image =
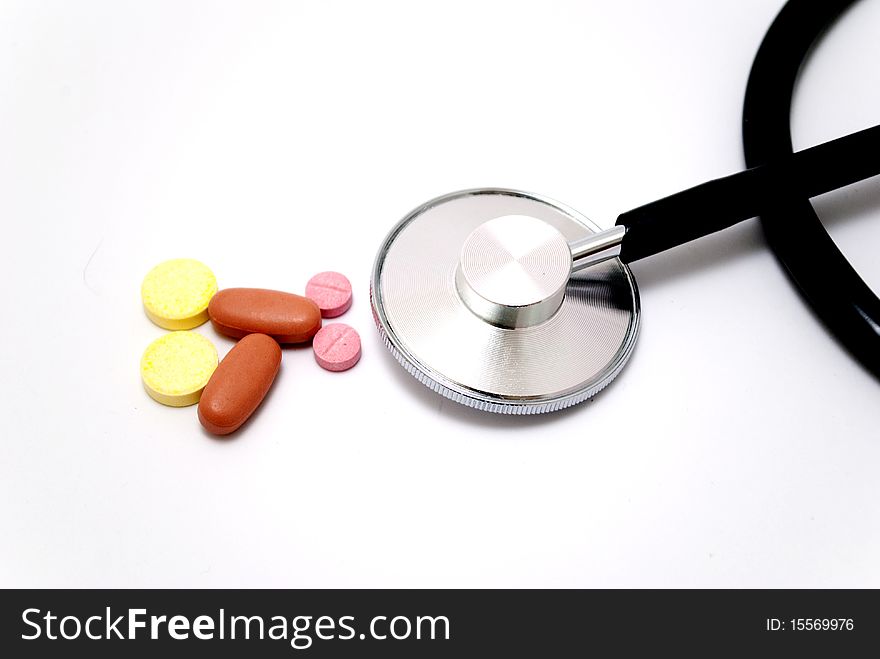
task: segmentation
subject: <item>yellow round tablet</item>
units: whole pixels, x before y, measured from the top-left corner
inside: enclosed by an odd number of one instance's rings
[[[217,282],[214,274],[206,265],[194,259],[173,259],[159,264],[150,271],[143,280],[141,291],[144,308],[147,315],[152,321],[161,327],[172,330],[183,330],[197,327],[208,320],[208,304],[217,290]]]
[[[157,401],[167,406],[182,407],[197,403],[203,390],[218,364],[218,353],[211,341],[197,333],[186,331],[174,331],[159,338],[148,346],[141,360],[141,375],[148,394]]]

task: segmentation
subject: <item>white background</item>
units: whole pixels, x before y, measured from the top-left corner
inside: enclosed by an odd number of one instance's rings
[[[443,400],[417,383],[387,354],[373,329],[367,283],[375,250],[392,224],[420,202],[448,191],[477,186],[506,186],[539,192],[573,206],[604,226],[632,207],[742,167],[739,113],[750,63],[780,1],[408,2],[5,2],[0,3],[0,219],[2,226],[0,357],[0,586],[587,586],[880,586],[880,386],[827,333],[797,295],[769,251],[755,221],[633,265],[644,303],[642,334],[633,358],[617,381],[590,403],[540,419],[488,416]],[[216,440],[200,429],[195,408],[171,409],[152,402],[142,389],[137,366],[144,347],[163,332],[141,312],[139,282],[153,264],[178,255],[199,258],[214,268],[221,286],[259,286],[301,292],[309,275],[329,268],[349,274],[357,300],[343,320],[359,329],[364,342],[362,363],[344,375],[323,372],[306,348],[284,350],[282,371],[263,407],[233,439]],[[833,30],[812,58],[797,92],[793,121],[795,145],[802,148],[880,122],[880,0],[863,0]],[[880,180],[875,179],[817,199],[819,213],[865,280],[880,290]],[[223,355],[233,344],[202,326]]]

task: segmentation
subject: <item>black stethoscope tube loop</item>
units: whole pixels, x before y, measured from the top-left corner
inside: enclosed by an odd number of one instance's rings
[[[779,197],[759,216],[769,245],[816,314],[845,347],[875,376],[880,377],[880,301],[842,254],[825,229],[806,195],[793,193]],[[747,167],[756,167],[790,157],[792,146],[789,121],[793,90],[802,64],[817,39],[855,0],[825,0],[821,2],[806,0],[790,0],[782,9],[766,35],[755,58],[748,82],[743,111],[743,142]]]
[[[788,152],[736,174],[710,181],[626,212],[619,216],[616,224],[627,229],[621,244],[620,258],[625,262],[632,262],[723,229],[741,221],[757,216],[774,207],[780,198],[810,198],[880,173],[880,125],[792,154],[790,147]]]

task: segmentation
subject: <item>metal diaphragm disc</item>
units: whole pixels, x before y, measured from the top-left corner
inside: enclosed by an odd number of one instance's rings
[[[477,228],[489,220],[510,215],[528,216],[548,223],[571,243],[599,230],[590,220],[575,211],[546,198],[514,190],[488,188],[458,192],[439,197],[415,209],[394,227],[380,248],[374,266],[371,283],[371,300],[377,326],[389,350],[410,373],[431,389],[462,404],[496,413],[529,414],[558,410],[580,402],[596,394],[619,373],[632,352],[638,333],[640,315],[637,285],[628,267],[616,258],[574,274],[569,281],[560,307],[549,319],[533,326],[506,328],[486,321],[464,303],[455,282],[464,244]]]

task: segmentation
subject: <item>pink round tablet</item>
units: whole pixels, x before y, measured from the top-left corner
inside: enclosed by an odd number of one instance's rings
[[[361,357],[361,342],[358,333],[349,325],[342,323],[332,323],[323,327],[313,338],[313,349],[316,361],[322,367],[331,371],[344,371],[354,366]]]
[[[339,316],[349,309],[352,303],[352,289],[351,284],[347,277],[337,272],[328,271],[319,273],[312,277],[306,285],[306,296],[317,304],[321,311],[322,317],[331,318]]]

